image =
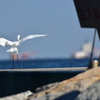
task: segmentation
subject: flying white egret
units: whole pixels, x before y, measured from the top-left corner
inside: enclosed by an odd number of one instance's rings
[[[15,41],[13,42],[8,40],[4,38],[0,38],[0,45],[4,47],[9,46],[11,46],[11,48],[5,51],[10,52],[14,52],[12,53],[16,52],[17,54],[17,55],[18,56],[18,45],[19,46],[21,45],[19,44],[29,39],[33,39],[34,38],[46,36],[46,34],[44,35],[30,35],[25,37],[21,39],[20,40],[20,35],[17,36],[17,41]],[[17,57],[17,59],[19,58]]]

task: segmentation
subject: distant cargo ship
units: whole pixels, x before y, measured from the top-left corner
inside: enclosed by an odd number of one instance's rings
[[[85,58],[89,58],[91,53],[92,47],[92,43],[90,42],[86,42],[82,45],[81,50],[71,54],[71,58],[77,58],[75,59]],[[99,56],[100,50],[100,49],[94,48],[93,53],[93,57],[95,57]]]

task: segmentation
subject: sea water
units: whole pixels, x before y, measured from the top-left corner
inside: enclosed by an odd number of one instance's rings
[[[27,69],[42,68],[60,68],[75,67],[87,67],[89,63],[89,59],[72,59],[64,58],[60,59],[59,58],[55,59],[35,59],[31,60],[33,59],[29,60],[24,60],[14,61],[14,62],[11,60],[4,60],[0,61],[0,69],[11,69],[13,66],[14,63],[14,68],[17,69],[19,68],[19,63],[20,65],[20,67],[23,69]]]

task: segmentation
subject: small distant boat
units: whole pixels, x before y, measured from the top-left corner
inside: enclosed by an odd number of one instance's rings
[[[89,58],[91,53],[92,45],[92,43],[90,42],[86,42],[82,45],[81,50],[71,54],[71,58],[77,58],[75,59],[85,58]]]

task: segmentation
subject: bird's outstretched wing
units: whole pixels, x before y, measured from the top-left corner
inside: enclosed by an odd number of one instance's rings
[[[28,36],[27,36],[22,39],[21,38],[21,42],[23,42],[29,39],[33,39],[34,38],[46,36],[47,35],[30,35]]]
[[[0,45],[4,47],[7,46],[9,46],[13,44],[12,42],[4,38],[0,38]]]

